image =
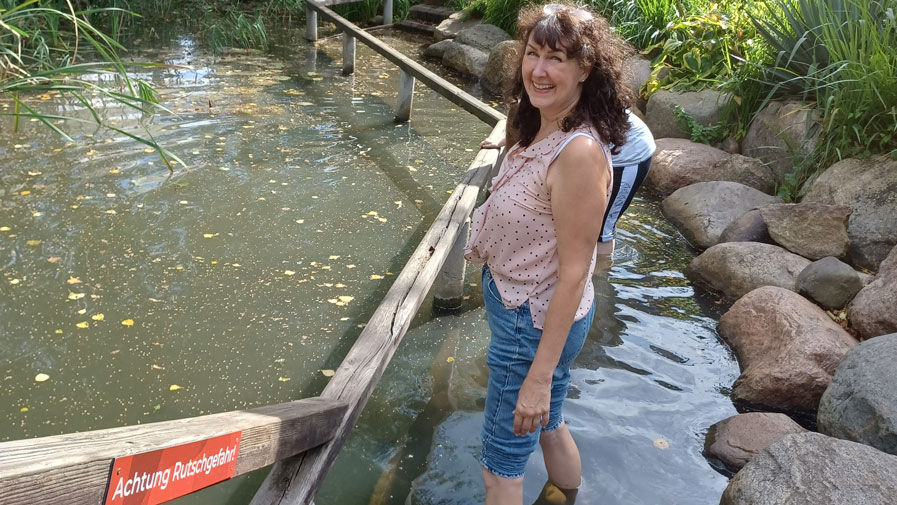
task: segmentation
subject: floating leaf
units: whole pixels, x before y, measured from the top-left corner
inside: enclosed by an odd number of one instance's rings
[[[42,212],[36,211],[32,213],[33,218],[34,217],[40,217],[44,214]]]
[[[209,233],[204,233],[203,236],[205,238],[212,238],[219,235],[218,233],[213,233],[215,234]]]
[[[76,284],[82,283],[82,282],[79,278],[75,277],[70,277],[66,282],[71,285]]]
[[[30,246],[37,246],[41,244],[41,240],[28,240],[27,242],[26,240],[26,244]]]
[[[290,380],[290,378],[288,377],[279,377],[279,379],[278,380],[282,382],[286,382]]]
[[[10,284],[15,285],[19,284],[21,282],[19,278],[18,280],[17,278],[15,279],[11,279],[9,282]]]
[[[374,217],[378,216],[378,213],[375,211],[370,211],[366,214],[369,216],[374,216]]]
[[[370,280],[379,280],[384,278],[384,275],[374,274],[370,276]]]
[[[176,391],[182,389],[182,387],[176,384],[173,384],[169,386],[169,391]]]
[[[85,321],[75,324],[77,325],[75,326],[81,329],[85,329],[89,327],[89,323]]]
[[[284,275],[289,276],[291,276],[295,275],[296,272],[291,270],[285,270],[284,273]]]
[[[454,357],[449,356],[446,360],[449,363],[451,363],[455,361]]]
[[[107,210],[106,209],[105,213],[111,215],[115,215],[118,213],[115,210],[111,209]]]
[[[58,263],[60,259],[59,257],[49,257],[47,261],[51,263]]]
[[[324,369],[320,372],[326,377],[332,377],[335,373],[335,371],[331,369]]]
[[[77,300],[82,298],[86,295],[83,293],[79,293],[69,292],[68,299],[71,300]]]
[[[31,192],[28,190],[24,190],[19,193],[19,194],[23,196],[26,196],[30,194]]]
[[[48,374],[40,373],[35,376],[34,380],[37,382],[42,382],[46,381],[50,378]]]
[[[662,450],[669,448],[669,442],[662,438],[657,438],[659,439],[654,440],[653,445],[658,448]]]
[[[121,322],[122,326],[123,325],[130,327],[134,325],[134,321],[131,319],[126,319]]]
[[[26,413],[30,410],[29,409],[28,407],[22,407],[19,412]]]
[[[100,313],[98,313],[91,316],[91,319],[95,321],[103,321],[104,319],[104,314]]]
[[[295,221],[297,224],[302,224],[304,223],[304,219],[299,219]]]
[[[340,257],[340,255],[330,255],[328,258],[328,259],[333,260],[339,259]]]
[[[54,333],[57,334],[62,334],[63,332],[63,330],[61,329],[58,329],[54,330]]]
[[[11,230],[12,229],[8,226],[3,226],[1,227],[0,228],[0,232],[7,232]]]
[[[165,369],[161,366],[154,364],[150,367],[154,370],[162,370]]]
[[[355,297],[351,296],[344,295],[338,297],[338,300],[344,303],[348,303],[355,299],[353,298]]]

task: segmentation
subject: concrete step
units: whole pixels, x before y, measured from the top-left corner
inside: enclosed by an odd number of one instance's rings
[[[430,24],[417,21],[415,21],[409,18],[402,21],[396,25],[399,28],[407,31],[432,35],[435,30],[435,25]]]
[[[410,9],[408,18],[417,21],[425,22],[437,25],[442,21],[448,18],[454,11],[446,7],[422,4],[418,4],[411,7]]]

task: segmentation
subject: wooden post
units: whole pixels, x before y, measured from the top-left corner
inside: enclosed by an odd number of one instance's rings
[[[415,81],[415,77],[401,69],[400,73],[398,89],[398,96],[396,118],[399,121],[406,121],[410,120],[411,114]]]
[[[393,25],[393,0],[384,0],[383,13],[383,25]]]
[[[453,310],[461,308],[463,301],[463,287],[465,278],[466,262],[464,255],[464,247],[468,239],[470,228],[470,222],[466,221],[462,227],[456,240],[451,249],[435,282],[434,306],[442,309]]]
[[[345,76],[354,73],[356,48],[356,38],[348,31],[343,31],[343,49],[342,53],[343,57],[343,63],[342,72]]]
[[[306,6],[306,40],[313,42],[317,41],[318,37],[317,32],[317,12],[313,10]]]

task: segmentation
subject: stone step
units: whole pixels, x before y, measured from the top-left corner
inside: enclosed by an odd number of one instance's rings
[[[397,27],[406,31],[428,34],[432,35],[435,30],[435,26],[431,24],[415,21],[410,19],[406,19],[394,26],[398,26]]]
[[[409,13],[408,18],[416,21],[420,21],[438,25],[442,21],[455,12],[453,10],[442,6],[438,6],[422,4],[418,4],[411,7]]]

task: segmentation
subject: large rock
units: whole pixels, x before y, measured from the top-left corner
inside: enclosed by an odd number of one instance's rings
[[[799,102],[780,102],[774,101],[757,114],[752,122],[742,143],[742,154],[763,160],[780,178],[794,169],[792,150],[796,148],[808,152],[813,150],[818,134],[808,137],[808,133],[818,116],[814,110]]]
[[[497,95],[501,95],[503,91],[503,86],[512,79],[517,65],[519,63],[521,44],[515,40],[507,40],[501,42],[490,51],[486,65],[480,79],[481,87],[488,92]]]
[[[656,141],[656,148],[646,180],[646,187],[664,197],[683,187],[699,182],[706,182],[713,179],[714,167],[717,163],[727,159],[731,156],[722,150],[706,145],[679,138],[661,138]]]
[[[848,307],[848,319],[853,327],[862,338],[867,338],[897,332],[897,247],[895,247],[879,267],[879,272],[872,282],[860,290]]]
[[[430,45],[424,50],[424,56],[429,58],[442,59],[447,48],[453,44],[453,41],[446,39]]]
[[[640,97],[640,91],[646,82],[650,81],[652,69],[650,60],[639,55],[633,55],[624,62],[624,68],[626,72],[623,77],[626,84],[635,100],[640,113],[644,112],[647,103],[648,102]]]
[[[823,310],[801,296],[789,290],[773,286],[764,286],[751,291],[735,302],[719,321],[718,330],[721,337],[732,346],[743,372],[733,386],[733,399],[752,405],[781,410],[812,413],[816,411],[821,396],[830,382],[838,364],[850,348],[856,344],[856,340],[827,316]]]
[[[686,276],[693,281],[722,293],[730,299],[736,299],[761,286],[776,286],[796,292],[796,279],[800,272],[808,265],[810,261],[775,245],[752,242],[727,242],[711,247],[692,260],[685,271]]]
[[[786,415],[779,413],[752,412],[736,415],[716,423],[710,427],[705,438],[704,456],[717,461],[735,473],[751,460],[755,454],[786,435],[807,431]]]
[[[862,443],[897,456],[897,357],[897,333],[872,338],[860,344],[849,351],[837,369],[833,380],[823,395],[819,405],[818,424],[820,432],[835,437]]]
[[[717,244],[722,233],[726,227],[746,212],[754,208],[781,202],[780,198],[765,194],[757,190],[735,182],[715,181],[698,183],[677,190],[662,202],[662,210],[667,217],[681,232],[690,243],[696,247],[703,249]]]
[[[469,76],[479,77],[484,71],[488,57],[487,53],[474,47],[457,43],[452,40],[445,48],[443,53],[442,64]]]
[[[708,127],[717,124],[721,119],[720,112],[728,100],[728,96],[713,90],[704,90],[696,92],[681,92],[661,90],[656,92],[649,98],[646,109],[647,118],[646,123],[652,132],[655,138],[690,138],[690,133],[684,130],[680,125],[674,114],[674,107],[678,106],[695,118],[698,123]]]
[[[750,242],[773,243],[764,220],[759,209],[753,209],[743,214],[724,229],[719,239],[719,243],[728,242]]]
[[[455,38],[462,30],[470,28],[479,24],[481,22],[477,19],[464,19],[464,14],[461,10],[452,14],[446,19],[441,22],[434,30],[434,40],[438,42],[443,40]]]
[[[897,498],[897,458],[867,446],[814,433],[804,433],[785,436],[756,455],[730,482],[722,496],[720,505],[894,505]]]
[[[461,30],[453,40],[457,43],[467,45],[488,53],[501,42],[511,38],[505,31],[495,25],[487,24],[477,24],[477,25]]]
[[[875,271],[888,253],[897,243],[897,166],[897,161],[882,156],[863,160],[847,159],[835,164],[823,172],[811,185],[803,201],[828,204],[842,204],[851,205],[853,210],[848,221],[848,235],[850,239],[849,258],[853,264]]]
[[[847,231],[847,222],[852,208],[848,205],[829,205],[813,203],[803,203],[801,204],[782,204],[765,206],[759,209],[766,224],[770,235],[777,244],[799,255],[815,260],[830,256],[844,259],[848,251],[849,241]]]
[[[845,307],[850,300],[863,288],[863,283],[858,272],[845,263],[833,257],[828,257],[815,261],[807,266],[797,277],[796,286],[799,293],[827,309],[839,309]]]
[[[776,179],[775,175],[769,167],[757,159],[748,157],[738,154],[732,154],[731,156],[717,163],[713,168],[714,172],[716,176],[714,180],[721,180],[739,182],[768,194],[774,194],[776,186]]]

